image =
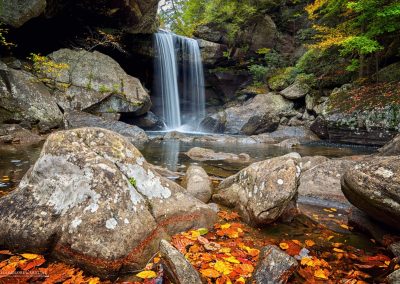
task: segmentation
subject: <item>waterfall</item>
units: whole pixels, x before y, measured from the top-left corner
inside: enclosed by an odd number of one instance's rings
[[[197,130],[198,125],[205,114],[205,104],[204,75],[200,50],[197,40],[162,31],[155,34],[155,49],[157,53],[155,64],[155,81],[154,88],[155,98],[154,111],[163,118],[168,129],[180,129],[186,131],[193,131]]]
[[[173,129],[180,127],[181,123],[179,97],[177,70],[177,63],[174,45],[174,38],[172,34],[168,33],[155,33],[155,46],[157,53],[157,57],[155,66],[156,78],[156,91],[161,99],[161,108],[162,110],[161,115],[168,128]]]

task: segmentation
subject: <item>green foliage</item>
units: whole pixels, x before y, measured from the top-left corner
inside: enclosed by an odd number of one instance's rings
[[[8,29],[2,27],[3,25],[0,21],[0,46],[6,47],[8,48],[14,46],[14,44],[10,42],[8,42],[6,38],[6,34],[8,33]]]
[[[129,177],[129,182],[132,186],[136,188],[137,184],[137,182],[135,178],[131,177],[130,179]]]
[[[279,91],[284,89],[294,82],[295,79],[299,71],[294,67],[286,67],[288,68],[283,68],[276,70],[274,76],[270,77],[268,80],[268,84],[271,89],[275,91]]]
[[[400,31],[400,2],[393,0],[316,0],[305,8],[308,13],[310,18],[317,21],[319,25],[314,25],[314,29],[318,32],[314,48],[327,49],[335,46],[339,47],[341,56],[357,57],[359,64],[354,64],[357,62],[353,60],[351,66],[348,66],[347,70],[356,70],[357,65],[362,69],[362,61],[365,56],[372,55],[383,49],[382,36],[386,36],[390,34],[394,35]]]
[[[248,69],[252,75],[253,79],[253,82],[257,84],[258,83],[264,83],[266,80],[268,69],[268,68],[262,65],[261,65],[253,64],[255,65],[250,65]]]

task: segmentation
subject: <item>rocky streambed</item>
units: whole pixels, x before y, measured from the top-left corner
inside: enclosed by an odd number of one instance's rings
[[[221,230],[216,212],[227,209],[237,213],[242,223],[237,229],[249,234],[258,249],[269,244],[276,244],[276,248],[266,247],[262,252],[258,268],[253,274],[256,284],[269,279],[281,279],[277,283],[298,283],[310,273],[302,262],[303,257],[319,258],[333,246],[345,246],[337,249],[347,260],[350,254],[358,252],[370,257],[384,253],[386,262],[397,255],[399,208],[398,175],[397,138],[378,153],[375,148],[332,147],[327,145],[280,139],[263,137],[268,143],[257,143],[258,137],[247,137],[212,135],[197,136],[174,133],[163,135],[150,135],[150,142],[136,148],[126,138],[108,130],[97,128],[79,128],[52,133],[43,145],[25,147],[15,146],[3,147],[2,163],[9,166],[3,173],[3,196],[0,200],[1,227],[0,248],[19,252],[32,252],[44,254],[58,260],[78,266],[90,273],[106,279],[115,279],[115,275],[129,275],[130,271],[141,270],[158,251],[161,239],[173,239],[182,232],[203,228],[210,230]],[[184,256],[169,247],[166,241],[161,247],[161,258],[166,260],[165,269],[174,271],[186,268],[201,281],[209,279],[187,254],[190,264],[177,261]],[[377,272],[370,272],[370,279],[359,276],[348,279],[368,281],[389,272],[397,267],[395,259]],[[280,259],[294,264],[287,267],[272,267],[272,263]],[[324,275],[333,281],[341,275],[322,267],[330,271]],[[184,275],[173,273],[180,283],[188,283]],[[337,268],[329,259],[338,257],[335,251],[328,258],[331,269]],[[355,264],[348,262],[348,274]],[[301,246],[310,253],[302,256]],[[328,243],[321,244],[321,238],[329,238]],[[310,241],[318,244],[313,251]],[[20,180],[30,164],[34,164]]]

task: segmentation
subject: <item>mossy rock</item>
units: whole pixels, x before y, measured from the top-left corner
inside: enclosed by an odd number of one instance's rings
[[[298,70],[294,67],[286,67],[288,68],[283,68],[278,70],[275,75],[269,78],[268,81],[269,88],[275,91],[280,91],[286,88],[293,83],[296,77]]]

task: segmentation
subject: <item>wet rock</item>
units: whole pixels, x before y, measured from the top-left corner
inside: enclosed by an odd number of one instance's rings
[[[230,163],[249,163],[251,159],[251,158],[248,154],[244,153],[242,153],[238,155],[230,153],[216,152],[210,149],[202,148],[198,147],[194,147],[189,150],[186,154],[187,156],[193,160],[198,161],[224,161]]]
[[[259,258],[259,263],[254,272],[252,278],[252,283],[261,284],[282,284],[287,283],[288,280],[298,267],[298,262],[292,257],[287,254],[281,250],[276,246],[272,245],[268,245],[261,250]]]
[[[186,188],[189,194],[206,203],[211,199],[212,191],[211,181],[205,170],[199,166],[191,165],[187,170],[186,174],[182,181],[182,186]]]
[[[314,200],[321,200],[339,202],[347,206],[350,206],[341,189],[341,180],[342,176],[355,162],[350,160],[333,159],[316,165],[308,170],[303,170],[300,178],[299,191],[299,197]]]
[[[387,280],[389,284],[396,284],[400,283],[400,270],[397,270],[391,273],[391,274],[387,276]]]
[[[164,264],[165,262],[166,270],[167,274],[173,283],[182,284],[190,283],[197,284],[201,284],[202,282],[200,277],[198,273],[185,257],[166,240],[161,240],[160,245],[160,251]]]
[[[296,138],[290,138],[292,139],[287,139],[277,144],[274,145],[276,146],[286,148],[292,148],[301,144],[299,140]]]
[[[56,80],[57,82],[54,93],[60,106],[65,110],[86,110],[93,113],[110,113],[108,112],[133,113],[136,115],[141,115],[145,113],[150,109],[151,105],[150,97],[137,78],[132,77],[125,73],[118,63],[110,57],[97,51],[91,52],[82,50],[61,49],[50,54],[49,58],[58,63],[67,64],[68,68],[55,72],[45,72],[46,77],[51,81]]]
[[[56,128],[62,124],[62,114],[57,105],[57,101],[50,93],[46,87],[36,78],[30,74],[24,71],[11,69],[4,64],[0,64],[0,123],[16,123],[25,122],[33,125],[37,125],[41,128]]]
[[[80,129],[57,132],[49,136],[37,161],[24,177],[17,189],[8,195],[0,199],[0,246],[17,251],[49,252],[54,258],[79,266],[96,275],[104,277],[115,275],[119,272],[141,268],[158,249],[160,240],[182,231],[194,228],[211,226],[216,218],[215,213],[204,203],[184,193],[184,189],[177,184],[158,175],[145,160],[138,150],[122,136],[114,132],[98,128],[82,128]]]
[[[123,121],[127,123],[135,125],[145,130],[162,130],[165,126],[165,125],[162,119],[153,113],[153,112],[150,111],[145,114],[137,117],[133,117],[127,118],[123,117],[122,120]]]
[[[279,126],[277,130],[273,132],[266,134],[262,134],[264,135],[268,135],[272,138],[278,140],[283,140],[287,139],[296,138],[301,142],[306,142],[319,140],[319,138],[311,131],[307,128],[302,126]]]
[[[389,156],[400,155],[400,135],[397,135],[397,136],[386,144],[381,148],[378,150],[381,156]]]
[[[32,144],[36,144],[45,139],[38,135],[33,133],[30,131],[26,129],[21,127],[20,125],[12,124],[6,125],[8,124],[2,124],[4,125],[0,125],[0,144],[25,144],[23,145]]]
[[[213,195],[213,201],[229,207],[235,208],[246,222],[255,225],[259,225],[271,223],[278,219],[287,208],[291,201],[297,199],[297,188],[300,169],[296,158],[287,155],[252,164],[235,175],[229,177],[222,182],[219,187],[216,194]]]
[[[119,121],[108,120],[88,113],[76,111],[70,111],[64,113],[64,121],[66,129],[71,129],[85,127],[97,127],[107,129],[115,132],[126,137],[129,141],[135,145],[140,145],[148,141],[147,134],[141,129],[136,126],[127,124]]]
[[[400,226],[400,156],[390,156],[386,157],[376,157],[357,163],[347,170],[342,179],[342,190],[347,199],[354,205],[369,215],[380,223],[384,223],[390,226],[394,229],[399,230]]]
[[[201,124],[204,130],[211,131],[219,130],[223,129],[224,133],[233,134],[243,134],[248,135],[259,134],[265,132],[271,132],[277,129],[279,125],[280,117],[283,113],[290,111],[293,107],[293,103],[283,98],[282,96],[270,93],[258,95],[240,106],[232,107],[228,108],[221,112],[205,118]]]

